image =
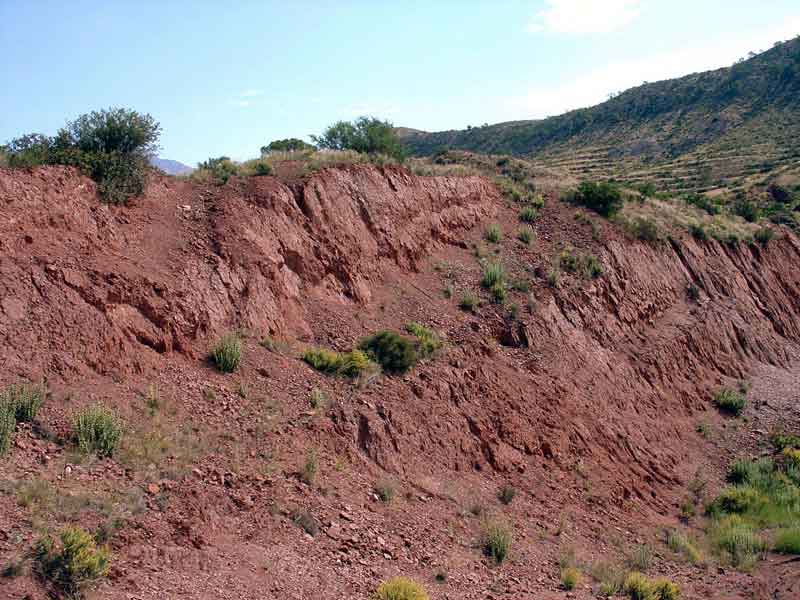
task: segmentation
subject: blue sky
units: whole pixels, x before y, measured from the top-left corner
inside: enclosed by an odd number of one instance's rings
[[[800,4],[795,0],[585,0],[289,1],[86,1],[0,0],[0,68],[3,84],[0,94],[0,143],[27,132],[54,133],[65,121],[90,110],[120,105],[151,113],[162,124],[161,155],[191,164],[223,153],[240,160],[257,155],[259,147],[273,139],[319,133],[329,122],[369,114],[419,129],[440,130],[524,118],[538,118],[601,102],[608,94],[641,83],[726,65],[747,54],[800,34]]]

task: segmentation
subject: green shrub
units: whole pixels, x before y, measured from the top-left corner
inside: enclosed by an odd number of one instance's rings
[[[696,564],[700,562],[702,558],[701,554],[694,543],[677,531],[673,530],[669,532],[667,539],[667,544],[673,552],[684,555],[692,564]]]
[[[429,600],[429,596],[422,586],[410,579],[403,577],[396,577],[381,583],[370,600]]]
[[[10,448],[12,439],[16,428],[16,419],[15,415],[16,411],[14,406],[0,399],[0,456],[6,455]]]
[[[771,435],[771,441],[776,450],[782,451],[786,448],[793,448],[800,449],[800,436],[791,434],[778,432]]]
[[[231,373],[237,369],[241,361],[243,348],[241,338],[235,334],[227,334],[220,339],[211,351],[211,357],[218,370],[224,373]]]
[[[766,549],[766,542],[757,534],[753,525],[747,522],[739,515],[726,515],[713,521],[709,530],[709,534],[713,547],[729,558],[733,566],[749,566],[757,560],[757,556]]]
[[[226,183],[231,177],[239,174],[239,167],[228,156],[222,156],[215,158],[210,158],[203,162],[199,163],[197,169],[191,176],[195,179],[209,179],[221,185]]]
[[[757,489],[748,485],[742,485],[727,487],[720,493],[709,507],[709,514],[728,513],[744,513],[757,508],[763,505],[767,502],[767,498]]]
[[[275,140],[271,142],[266,146],[262,146],[260,150],[262,155],[272,152],[296,152],[313,151],[315,147],[297,138],[289,138],[287,139]]]
[[[321,136],[311,136],[312,140],[319,148],[329,150],[352,150],[359,153],[385,155],[402,162],[405,158],[406,152],[392,124],[388,121],[382,121],[376,118],[366,117],[360,117],[353,122],[339,121],[328,127]]]
[[[732,207],[734,214],[739,215],[749,222],[754,222],[758,220],[760,216],[760,210],[757,204],[751,200],[746,198],[739,198],[734,203]]]
[[[497,224],[490,224],[487,228],[485,234],[486,240],[492,243],[499,243],[502,238],[502,232],[500,226]]]
[[[652,582],[652,588],[654,597],[659,600],[679,600],[680,596],[680,591],[677,585],[665,578],[658,578]]]
[[[442,344],[441,340],[436,332],[416,322],[411,322],[405,325],[406,331],[414,336],[417,340],[416,349],[417,353],[420,358],[425,358],[432,355],[441,348]]]
[[[508,505],[511,503],[516,495],[517,491],[515,487],[508,485],[503,485],[500,489],[498,494],[498,498],[503,504]]]
[[[797,527],[782,529],[778,531],[775,538],[774,549],[777,552],[785,554],[800,554],[800,526]]]
[[[33,552],[36,572],[39,576],[48,581],[69,596],[80,595],[90,584],[107,575],[110,562],[110,553],[107,547],[98,547],[92,535],[79,527],[68,527],[61,531],[58,542],[49,535],[42,537],[36,542]]]
[[[495,560],[496,563],[501,564],[508,556],[512,541],[512,536],[511,531],[507,524],[499,521],[491,520],[486,520],[483,525],[481,539],[481,545],[485,555]]]
[[[700,290],[698,286],[693,283],[688,283],[686,291],[687,295],[690,300],[695,302],[699,299],[700,295]]]
[[[13,167],[28,167],[44,164],[63,164],[77,167],[95,180],[100,194],[107,202],[122,203],[144,192],[149,165],[149,158],[155,154],[161,126],[149,115],[122,108],[112,108],[82,115],[62,128],[55,137],[51,138],[36,134],[23,136],[11,141],[7,147],[9,165]]]
[[[580,571],[575,567],[569,567],[561,570],[561,582],[563,589],[568,590],[566,591],[572,590],[580,583],[581,577]]]
[[[42,405],[46,394],[46,390],[43,383],[37,386],[25,384],[11,384],[4,392],[0,393],[0,403],[8,404],[14,411],[16,422],[32,422]]]
[[[715,394],[713,400],[715,405],[724,412],[737,416],[741,414],[746,404],[746,399],[744,395],[736,391],[728,389],[722,389]]]
[[[504,286],[500,283],[495,283],[490,289],[491,296],[493,301],[498,304],[502,304],[506,298],[506,290]]]
[[[99,457],[111,457],[118,446],[123,433],[122,424],[113,411],[101,404],[94,404],[86,407],[78,412],[73,419],[73,429],[79,448],[87,454],[95,454]]]
[[[359,349],[367,353],[370,358],[379,364],[385,372],[395,374],[404,373],[416,364],[419,358],[413,341],[392,331],[383,330],[376,333],[362,340],[359,344]]]
[[[641,216],[638,216],[627,222],[626,226],[632,235],[641,240],[649,242],[654,242],[659,240],[660,237],[658,225],[652,220]]]
[[[306,483],[310,485],[313,484],[318,471],[319,464],[316,450],[312,448],[308,450],[305,460],[301,468],[300,473],[301,479]]]
[[[623,592],[628,595],[634,600],[656,600],[654,595],[652,582],[645,576],[638,572],[631,572],[626,578],[623,585]]]
[[[485,289],[490,289],[497,285],[503,286],[505,282],[505,271],[503,265],[499,263],[486,263],[483,268],[481,284]]]
[[[623,203],[622,195],[618,187],[610,183],[604,182],[582,182],[576,190],[570,193],[565,197],[566,200],[586,207],[606,217],[610,217],[614,214],[622,207]]]
[[[529,223],[535,221],[538,216],[536,209],[530,206],[525,206],[527,207],[523,207],[519,213],[519,219],[524,222]]]
[[[709,237],[707,232],[705,228],[702,224],[692,223],[689,226],[689,231],[692,236],[696,239],[700,241],[707,241]]]
[[[464,310],[472,312],[478,306],[480,301],[477,295],[471,292],[465,292],[462,296],[459,302],[459,307]]]
[[[266,176],[271,175],[272,171],[272,167],[267,163],[262,161],[258,161],[255,165],[255,175],[262,176]]]
[[[773,239],[774,235],[774,231],[769,227],[764,226],[760,228],[755,232],[754,237],[756,241],[765,246]]]
[[[603,274],[603,268],[598,258],[591,254],[585,254],[582,259],[582,269],[585,277],[592,279],[595,279],[599,277]]]
[[[376,365],[365,352],[358,350],[340,353],[322,348],[314,348],[304,351],[301,357],[304,361],[317,370],[330,375],[335,375],[353,378],[369,374],[375,371]]]
[[[559,255],[559,265],[562,270],[572,273],[577,271],[579,262],[578,257],[573,250],[565,249]]]
[[[517,237],[523,244],[528,245],[530,244],[534,237],[534,233],[531,227],[521,227],[518,232]]]
[[[653,555],[652,549],[648,544],[641,544],[636,546],[629,560],[632,567],[640,571],[646,571],[651,567]]]

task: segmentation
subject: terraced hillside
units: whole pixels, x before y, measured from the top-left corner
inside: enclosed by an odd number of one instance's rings
[[[531,157],[541,164],[558,168],[580,178],[613,178],[632,183],[651,181],[661,190],[705,192],[719,188],[736,189],[760,182],[778,170],[797,166],[800,158],[800,37],[727,68],[639,86],[597,106],[542,120],[511,122],[465,130],[430,133],[401,128],[400,133],[411,151],[419,155],[429,155],[446,148]]]

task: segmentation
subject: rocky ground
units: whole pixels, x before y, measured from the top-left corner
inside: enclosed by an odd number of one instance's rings
[[[398,167],[349,166],[285,184],[272,177],[235,179],[220,188],[164,178],[153,181],[146,197],[125,208],[98,205],[91,182],[66,168],[0,172],[0,383],[47,377],[51,394],[33,426],[20,425],[11,454],[0,462],[0,563],[23,564],[19,575],[0,580],[7,598],[44,597],[46,590],[22,559],[39,534],[73,522],[103,533],[114,553],[110,576],[88,594],[98,598],[367,598],[381,580],[400,573],[424,583],[432,598],[590,598],[602,561],[623,568],[649,547],[648,574],[668,576],[681,585],[684,598],[791,598],[797,591],[796,563],[770,556],[752,573],[740,573],[710,559],[699,566],[687,565],[664,545],[664,528],[678,528],[702,538],[703,517],[682,524],[678,510],[692,482],[702,476],[712,494],[731,456],[765,453],[770,430],[799,427],[797,354],[800,275],[788,268],[800,254],[797,238],[785,232],[766,248],[675,238],[654,244],[630,240],[611,223],[548,197],[529,246],[517,241],[518,212],[483,178],[417,178]],[[382,376],[362,385],[316,373],[297,356],[311,344],[344,350],[379,328],[401,330],[410,320],[425,323],[445,338],[445,348],[404,376]],[[71,414],[96,400],[115,408],[127,425],[121,451],[103,461],[79,455],[69,441]],[[220,374],[205,358],[216,338],[236,328],[245,338],[244,363],[233,375]],[[514,533],[511,555],[500,566],[482,555],[479,540],[486,519],[505,521]],[[714,389],[743,380],[751,382],[746,420],[722,417],[709,402]],[[494,304],[480,287],[481,261],[501,261],[509,279],[506,304]],[[549,277],[564,253],[598,258],[604,273],[595,280],[562,268],[557,282]],[[569,561],[585,573],[575,591],[561,590],[560,570]],[[484,299],[474,314],[456,306],[467,289]],[[496,221],[505,234],[498,245],[484,241],[484,228]],[[517,490],[509,505],[497,499],[504,485]],[[300,476],[312,455],[317,466],[314,478]],[[686,295],[690,282],[701,290],[696,301]],[[376,492],[393,489],[390,503]]]

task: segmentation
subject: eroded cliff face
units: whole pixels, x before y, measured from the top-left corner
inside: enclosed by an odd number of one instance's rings
[[[270,176],[234,181],[223,187],[205,187],[160,177],[152,182],[145,197],[129,207],[110,207],[98,203],[93,182],[68,168],[41,168],[31,172],[0,170],[0,297],[0,359],[10,371],[24,375],[141,370],[158,359],[155,354],[176,350],[195,356],[205,351],[206,338],[238,326],[272,334],[306,336],[309,331],[305,308],[308,302],[369,302],[371,283],[380,277],[386,262],[412,271],[431,248],[457,239],[459,233],[495,212],[498,196],[494,187],[482,178],[417,178],[401,168],[360,167],[327,169],[292,190]]]
[[[632,498],[646,500],[648,506],[664,511],[674,498],[670,492],[681,494],[703,459],[703,439],[695,431],[700,420],[719,419],[709,400],[721,385],[734,387],[761,363],[787,367],[800,339],[800,273],[790,266],[800,262],[798,239],[789,233],[765,247],[741,244],[737,248],[716,242],[697,243],[692,238],[656,245],[611,238],[599,249],[605,272],[602,278],[581,284],[539,288],[533,312],[513,319],[496,319],[489,329],[506,348],[483,342],[470,346],[459,342],[448,350],[448,364],[422,369],[419,382],[410,386],[414,402],[407,402],[408,386],[394,382],[384,384],[374,400],[381,408],[376,412],[358,409],[343,418],[355,440],[374,460],[391,470],[410,472],[422,470],[497,471],[518,480],[521,489],[537,489],[553,465],[590,474],[598,503],[622,505]],[[695,302],[686,293],[690,283],[698,287],[701,295]]]

